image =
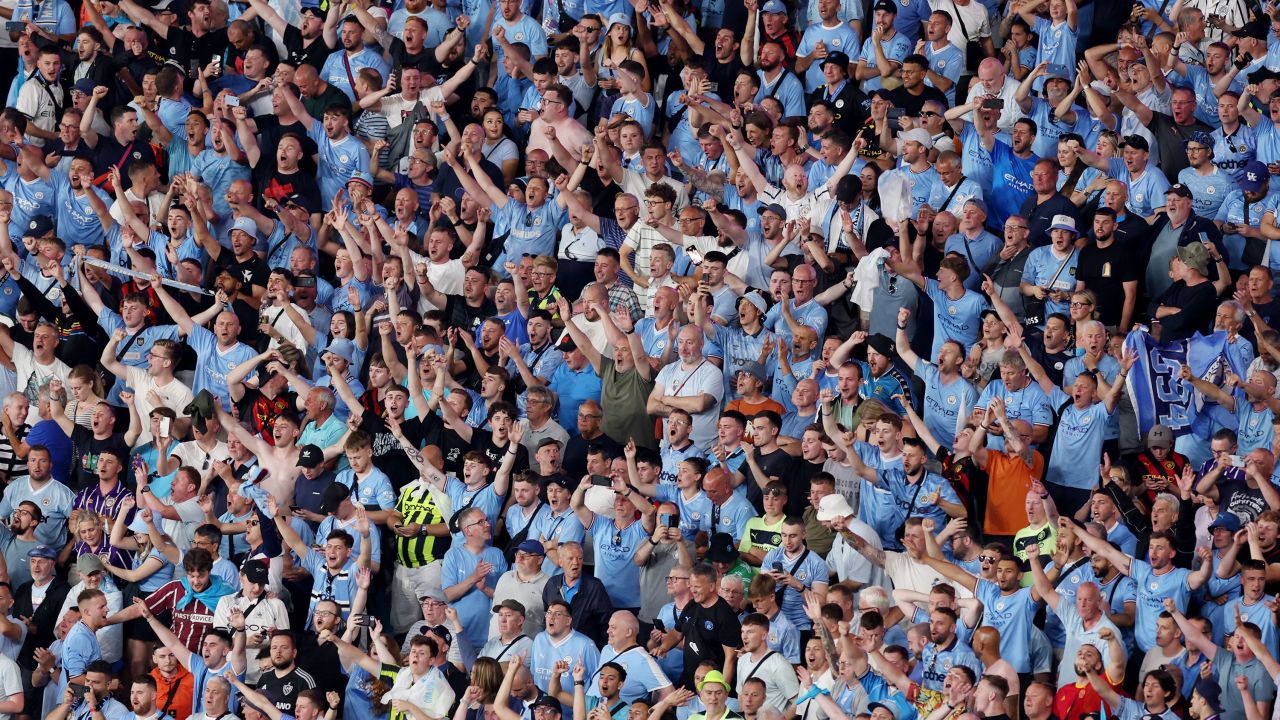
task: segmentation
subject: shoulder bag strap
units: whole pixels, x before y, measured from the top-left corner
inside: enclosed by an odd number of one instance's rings
[[[117,353],[115,358],[117,362],[121,362],[123,357],[133,345],[139,337],[147,328],[145,325],[130,336],[123,344],[118,346],[120,348]]]
[[[764,663],[772,656],[777,653],[774,651],[770,650],[752,669],[745,677],[743,681],[751,679]],[[808,553],[806,550],[806,556]]]

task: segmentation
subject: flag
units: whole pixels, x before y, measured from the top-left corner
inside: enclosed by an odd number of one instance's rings
[[[1177,437],[1191,432],[1193,424],[1203,409],[1204,399],[1190,384],[1179,377],[1181,366],[1188,365],[1194,375],[1224,389],[1228,371],[1243,377],[1248,368],[1240,367],[1226,351],[1228,334],[1222,330],[1207,336],[1197,334],[1191,338],[1163,344],[1157,343],[1144,326],[1129,332],[1124,347],[1137,353],[1137,360],[1129,375],[1127,389],[1137,416],[1139,429],[1143,434],[1159,423],[1170,428]]]

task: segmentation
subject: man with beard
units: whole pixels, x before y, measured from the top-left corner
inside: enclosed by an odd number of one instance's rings
[[[273,105],[274,114],[255,119],[256,134],[239,112],[233,112],[236,122],[237,138],[241,142],[250,167],[254,173],[255,186],[261,189],[261,210],[271,210],[270,201],[283,206],[291,196],[298,196],[310,212],[319,212],[319,189],[314,172],[304,172],[301,165],[309,150],[314,151],[316,143],[308,137],[301,123],[292,118],[287,102],[280,102],[278,108]],[[276,89],[273,100],[288,91],[282,87]],[[276,121],[269,126],[266,118]]]
[[[100,86],[95,88],[81,121],[81,131],[83,139],[87,146],[93,149],[95,170],[101,173],[112,167],[120,167],[127,163],[155,164],[156,159],[150,143],[137,142],[138,122],[136,110],[128,106],[117,106],[111,111],[109,121],[111,134],[100,136],[92,123],[97,105],[107,95],[108,87]]]
[[[344,92],[353,104],[357,99],[353,79],[360,69],[368,67],[377,71],[383,79],[389,76],[389,68],[382,55],[371,48],[365,47],[363,37],[365,31],[359,19],[354,16],[350,16],[343,20],[339,35],[341,49],[328,56],[319,72],[319,76],[329,84]]]
[[[133,0],[122,0],[119,7],[136,25],[147,27],[160,39],[160,56],[174,60],[184,69],[198,70],[214,59],[221,58],[223,52],[229,45],[227,27],[214,28],[213,5],[207,0],[195,0],[187,10],[189,26],[181,26],[166,22],[160,17],[161,13],[154,13]]]
[[[307,130],[307,135],[319,147],[318,178],[321,194],[322,209],[328,210],[334,196],[343,189],[355,173],[367,171],[370,166],[370,155],[363,143],[350,132],[350,109],[342,105],[335,103],[324,109],[323,122],[319,122],[308,113],[295,93],[285,85],[282,93],[289,110]]]
[[[272,635],[270,642],[271,670],[263,672],[257,686],[257,692],[269,694],[274,700],[274,707],[284,713],[293,714],[300,694],[304,691],[316,688],[318,684],[316,678],[297,665],[298,650],[296,636],[290,631],[280,631]],[[238,675],[223,675],[245,695],[245,689],[238,679]],[[332,633],[332,628],[325,628],[326,638]]]
[[[910,347],[904,326],[911,312],[904,308],[899,311],[895,349],[905,364],[924,382],[924,422],[939,443],[950,450],[958,428],[968,416],[977,396],[977,391],[960,373],[960,367],[965,361],[963,346],[954,341],[945,341],[938,350],[936,364],[918,356]]]
[[[325,36],[325,11],[318,6],[303,5],[299,13],[300,25],[291,25],[264,0],[250,0],[250,5],[261,19],[275,31],[276,36],[280,37],[286,50],[285,62],[296,67],[304,63],[321,68],[334,49]]]
[[[162,623],[143,604],[138,604],[143,610],[143,616],[160,641],[162,647],[168,650],[181,666],[189,671],[192,678],[191,713],[201,713],[204,709],[204,689],[211,678],[239,675],[246,671],[243,652],[231,653],[235,642],[230,633],[222,629],[211,629],[202,641],[198,653],[191,650],[179,640],[169,628]],[[237,634],[245,633],[245,617],[237,611],[231,619],[233,631]]]
[[[737,615],[717,593],[717,572],[709,564],[697,564],[691,570],[689,585],[692,602],[685,604],[675,623],[664,632],[654,653],[656,657],[662,657],[683,641],[685,645],[683,674],[679,683],[687,687],[691,686],[695,671],[704,661],[721,668],[725,677],[733,677],[737,648],[741,647],[741,630]]]
[[[1139,271],[1138,266],[1128,254],[1132,252],[1130,247],[1118,241],[1115,232],[1117,226],[1115,210],[1103,207],[1096,211],[1093,222],[1092,241],[1080,251],[1077,269],[1077,290],[1087,289],[1093,292],[1097,299],[1097,310],[1100,314],[1099,318],[1105,326],[1123,329],[1131,327],[1137,298]]]
[[[38,504],[31,501],[23,501],[14,508],[6,523],[0,527],[0,542],[9,576],[8,580],[11,588],[19,588],[32,579],[29,567],[29,553],[41,544],[35,535],[35,529],[43,519],[43,515]]]

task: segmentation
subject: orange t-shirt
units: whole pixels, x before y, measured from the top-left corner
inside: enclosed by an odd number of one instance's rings
[[[1025,507],[1026,494],[1030,489],[1033,479],[1042,479],[1044,472],[1044,458],[1037,452],[1033,452],[1033,467],[1029,468],[1018,455],[987,449],[988,459],[986,468],[989,478],[987,506],[984,532],[993,535],[1014,535],[1028,524]]]

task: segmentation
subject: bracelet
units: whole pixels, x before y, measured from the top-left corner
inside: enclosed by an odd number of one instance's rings
[[[649,544],[656,547],[659,544],[657,540],[650,538],[649,540]]]
[[[574,680],[574,685],[577,686],[585,686],[585,681],[581,680]]]
[[[821,416],[826,417],[833,415],[834,410],[830,412],[823,412]]]
[[[897,325],[897,328],[900,330],[904,330],[904,332],[907,328],[907,326],[905,325]]]

